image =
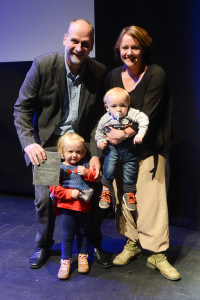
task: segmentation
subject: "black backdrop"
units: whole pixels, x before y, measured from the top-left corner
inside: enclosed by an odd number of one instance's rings
[[[96,0],[95,5],[96,47],[96,53],[97,59],[105,64],[109,70],[117,66],[113,53],[113,47],[120,32],[123,27],[131,25],[138,25],[146,29],[153,39],[153,48],[151,62],[159,64],[166,70],[174,98],[174,137],[171,149],[170,157],[171,167],[171,176],[168,199],[170,220],[172,224],[188,227],[200,230],[200,140],[199,136],[200,122],[200,88],[199,84],[200,78],[200,45],[199,36],[200,20],[199,16],[200,8],[200,4],[198,0],[183,1],[175,0],[147,0],[134,1],[132,0],[120,1],[120,5],[117,1]]]
[[[200,88],[198,84],[200,71],[200,63],[199,52],[200,48],[199,35],[200,22],[198,13],[200,6],[198,0],[182,1],[176,0],[132,1],[96,0],[95,5],[96,55],[97,60],[101,61],[110,70],[119,64],[114,61],[113,48],[114,44],[122,27],[134,24],[144,27],[149,33],[153,39],[153,45],[152,62],[160,64],[166,71],[174,97],[174,137],[170,153],[171,173],[168,201],[171,224],[187,227],[200,230],[200,154],[200,141],[199,137],[200,117]],[[0,172],[0,193],[27,195],[33,196],[31,168],[26,168],[13,123],[13,105],[17,98],[19,89],[26,73],[30,66],[31,62],[20,62],[16,63],[0,63],[0,138],[1,142],[0,151],[1,159]]]
[[[19,89],[22,83],[27,72],[31,65],[31,62],[12,62],[8,63],[0,63],[0,133],[0,139],[1,143],[0,150],[0,193],[28,195],[31,196],[33,195],[32,177],[32,173],[31,168],[26,168],[24,158],[23,160],[22,150],[20,145],[18,139],[14,125],[13,116],[13,107],[16,100],[18,96]]]

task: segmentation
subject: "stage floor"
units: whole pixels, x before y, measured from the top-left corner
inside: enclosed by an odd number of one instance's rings
[[[150,299],[177,300],[200,299],[200,232],[178,227],[170,227],[170,249],[166,252],[170,262],[177,268],[183,278],[176,282],[170,281],[161,276],[159,272],[151,270],[146,267],[147,253],[141,258],[123,267],[113,267],[108,269],[104,269],[100,267],[91,260],[91,271],[86,275],[79,274],[77,270],[77,252],[75,246],[72,267],[72,274],[69,280],[65,281],[60,281],[57,277],[60,260],[61,235],[60,222],[59,217],[57,217],[54,237],[55,243],[52,248],[51,256],[47,262],[42,268],[35,270],[29,268],[28,265],[29,256],[34,247],[35,227],[35,211],[33,199],[28,197],[20,197],[0,195],[0,298],[7,300],[42,300],[46,299],[51,300],[91,300],[114,299],[135,300]],[[120,235],[116,233],[114,219],[109,218],[104,220],[102,227],[102,232],[104,236],[103,243],[103,249],[115,255],[121,251],[125,243],[125,239]]]

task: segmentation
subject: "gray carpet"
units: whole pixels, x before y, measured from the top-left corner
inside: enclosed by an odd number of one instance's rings
[[[141,258],[123,267],[115,267],[108,269],[104,269],[95,264],[91,258],[91,271],[86,275],[79,274],[77,270],[77,255],[76,242],[74,245],[72,271],[70,279],[66,281],[60,281],[57,277],[60,259],[61,236],[60,221],[57,217],[54,237],[55,243],[52,248],[51,256],[47,262],[41,269],[35,270],[29,268],[28,265],[29,256],[34,247],[35,227],[35,211],[32,197],[28,198],[0,195],[0,202],[0,299],[11,300],[35,300],[46,299],[89,300],[112,299],[116,300],[121,299],[150,299],[177,300],[200,299],[200,232],[178,227],[170,227],[170,242],[171,246],[167,253],[169,260],[181,273],[182,279],[177,282],[173,282],[166,279],[157,271],[150,270],[146,267],[147,253]],[[102,231],[104,236],[103,243],[103,249],[115,255],[123,249],[125,239],[115,232],[114,219],[109,218],[104,220],[102,227]]]

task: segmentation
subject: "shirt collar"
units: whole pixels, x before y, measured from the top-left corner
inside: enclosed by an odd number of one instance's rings
[[[79,73],[76,77],[76,79],[81,76],[82,76],[85,71],[86,66],[86,62],[85,60],[80,68]],[[71,76],[75,77],[74,76],[71,72],[66,60],[66,56],[64,53],[65,69],[66,67],[67,76]]]

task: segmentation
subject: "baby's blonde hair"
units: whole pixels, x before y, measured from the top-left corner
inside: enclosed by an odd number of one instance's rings
[[[59,138],[57,145],[57,149],[60,154],[61,152],[61,156],[63,156],[63,147],[67,144],[72,144],[72,143],[76,144],[81,143],[82,145],[82,149],[84,157],[86,153],[85,140],[78,134],[70,132],[69,132],[67,133],[66,133]]]
[[[113,88],[109,90],[108,90],[103,99],[105,105],[106,103],[106,102],[109,96],[119,96],[120,94],[126,97],[128,103],[129,101],[130,103],[130,97],[128,92],[124,89],[120,87],[115,87]]]

